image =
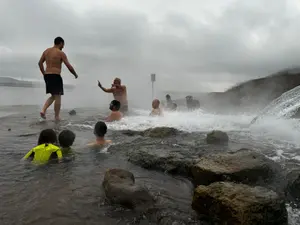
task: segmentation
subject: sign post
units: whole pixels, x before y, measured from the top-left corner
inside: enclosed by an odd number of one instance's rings
[[[152,101],[154,98],[154,83],[156,80],[156,74],[151,74],[151,78],[152,88]]]

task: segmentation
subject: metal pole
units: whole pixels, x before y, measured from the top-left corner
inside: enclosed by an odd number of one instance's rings
[[[152,101],[154,98],[154,83],[156,79],[156,74],[151,74],[152,90]]]
[[[152,101],[154,98],[154,82],[152,80]]]

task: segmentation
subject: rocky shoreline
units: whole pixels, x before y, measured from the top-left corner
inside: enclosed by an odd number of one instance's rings
[[[155,170],[177,176],[182,176],[191,180],[194,185],[193,194],[191,198],[191,207],[196,212],[190,224],[236,224],[250,225],[261,224],[283,225],[288,223],[286,203],[297,203],[300,180],[299,173],[289,177],[283,167],[257,151],[245,148],[232,150],[228,146],[230,139],[227,134],[221,131],[213,131],[205,137],[198,136],[198,141],[206,144],[207,148],[202,148],[183,146],[180,142],[174,141],[174,136],[184,139],[188,138],[186,134],[173,128],[159,127],[142,131],[123,131],[123,134],[134,137],[134,141],[139,143],[136,148],[128,148],[125,143],[111,146],[108,150],[113,155],[123,154],[129,162],[133,164],[149,170]],[[135,184],[134,176],[131,172],[116,168],[112,168],[106,172],[103,183],[106,196],[110,203],[119,204],[132,209],[145,212],[149,215],[162,211],[154,196],[144,188]],[[159,220],[156,224],[172,224],[163,220]],[[163,146],[159,148],[153,148],[158,141]],[[151,137],[151,141],[149,141],[146,137]]]

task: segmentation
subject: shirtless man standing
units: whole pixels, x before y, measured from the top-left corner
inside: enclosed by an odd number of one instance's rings
[[[128,106],[127,93],[127,89],[125,85],[121,85],[121,79],[119,78],[115,78],[114,80],[111,88],[104,88],[98,80],[98,85],[104,92],[109,93],[113,93],[114,99],[120,102],[121,103],[120,112],[123,112],[121,113],[126,114],[128,111]]]
[[[79,78],[74,69],[71,64],[70,64],[66,55],[62,50],[64,47],[64,40],[60,37],[56,37],[54,40],[54,46],[49,48],[44,51],[38,63],[41,73],[43,74],[46,86],[46,94],[50,93],[52,95],[46,101],[41,112],[40,111],[40,116],[44,119],[46,119],[46,111],[52,104],[54,101],[55,120],[60,120],[61,99],[61,95],[64,95],[63,82],[61,75],[61,67],[63,62],[69,70],[75,77],[75,79]],[[46,69],[45,71],[43,63],[46,61]]]

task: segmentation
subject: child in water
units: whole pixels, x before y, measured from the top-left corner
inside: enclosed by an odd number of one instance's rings
[[[41,130],[38,141],[38,145],[32,149],[24,156],[22,160],[29,160],[36,164],[45,164],[49,162],[49,160],[53,159],[57,159],[58,163],[62,161],[62,153],[61,149],[57,146],[56,147],[57,141],[57,137],[55,131],[51,129],[46,129],[42,131]]]
[[[88,144],[89,147],[101,146],[112,143],[112,141],[110,140],[105,140],[105,136],[107,132],[107,127],[105,123],[101,121],[100,121],[98,122],[97,122],[94,128],[94,134],[96,137],[96,138],[95,142]]]
[[[151,110],[150,116],[163,116],[163,113],[160,107],[160,101],[158,99],[154,99],[152,102],[152,112]]]
[[[61,149],[64,161],[69,161],[73,159],[74,158],[74,154],[71,147],[72,146],[74,142],[76,137],[75,133],[70,130],[66,130],[68,129],[61,131],[58,137],[58,139]]]
[[[114,101],[111,101],[109,108],[111,110],[111,114],[106,118],[106,122],[110,122],[117,121],[121,120],[123,116],[121,112],[119,111],[121,106],[120,102],[116,100],[112,100]]]

